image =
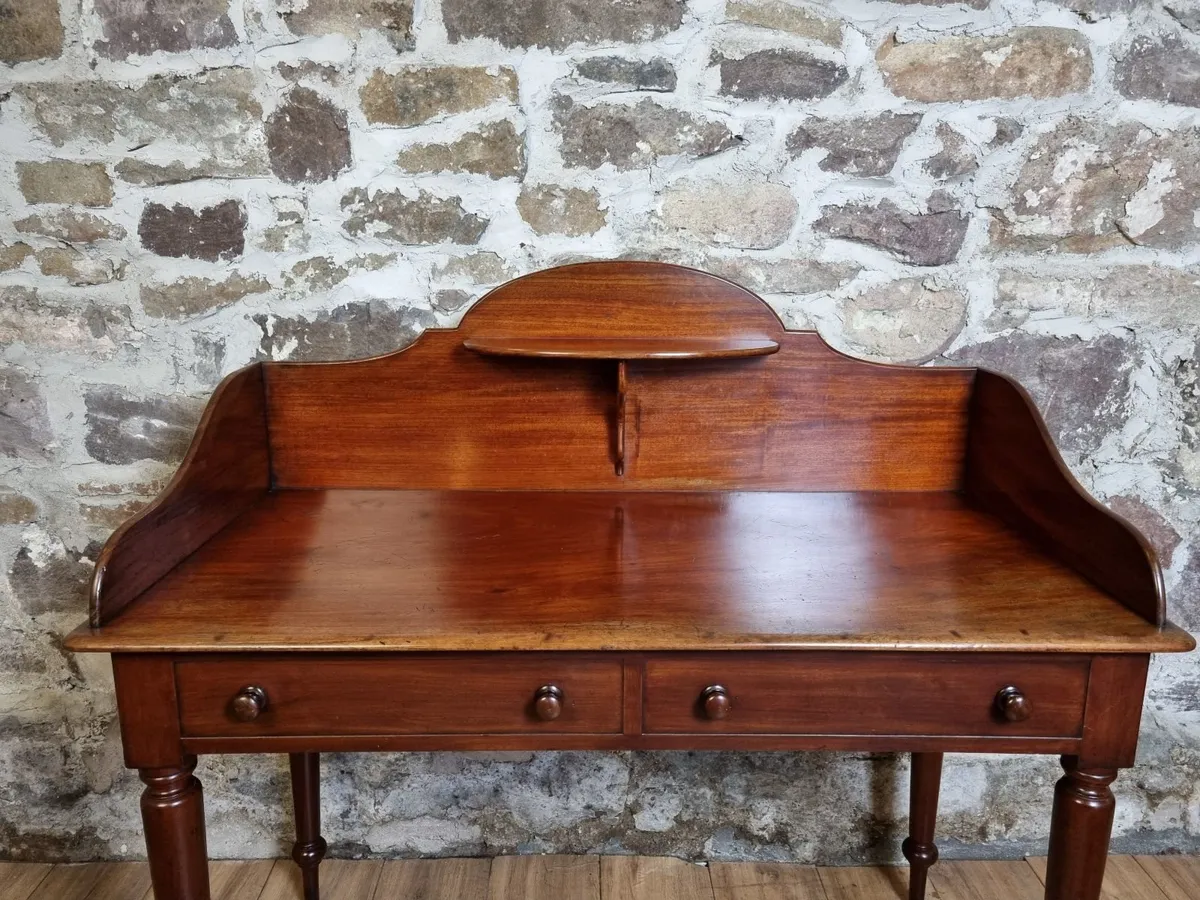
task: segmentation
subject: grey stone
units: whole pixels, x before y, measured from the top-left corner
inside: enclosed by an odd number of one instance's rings
[[[133,158],[127,158],[118,162],[114,168],[116,174],[121,180],[131,184],[155,186],[177,184],[203,179],[218,178],[224,179],[266,175],[267,167],[257,158],[242,162],[224,163],[212,158],[186,162],[153,163]]]
[[[662,218],[665,223],[696,238],[718,244],[747,249],[767,249],[777,246],[787,239],[796,220],[799,206],[790,189],[783,185],[770,182],[750,182],[680,181],[672,185],[663,195]]]
[[[291,8],[280,11],[284,20],[294,33],[306,35],[341,34],[354,38],[364,30],[373,29],[382,31],[395,48],[401,50],[412,49],[413,0],[293,0]]]
[[[0,243],[0,272],[10,271],[21,267],[26,259],[33,254],[33,249],[22,241],[11,245]]]
[[[23,370],[0,363],[0,456],[16,457],[31,460],[43,458],[48,455],[47,447],[53,440],[47,415],[46,403],[37,387]]]
[[[224,338],[211,336],[202,333],[193,335],[193,358],[190,368],[200,382],[214,388],[223,377],[226,352],[226,342]]]
[[[927,102],[979,100],[992,98],[1011,99],[1020,97],[1047,98],[1085,91],[1091,83],[1093,64],[1088,42],[1080,32],[1058,28],[1024,27],[997,37],[948,37],[935,41],[898,44],[893,39],[885,43],[877,55],[878,64],[890,89],[899,96]]]
[[[433,300],[433,307],[438,311],[444,313],[452,313],[466,306],[473,299],[471,294],[466,291],[458,289],[445,289],[435,292]]]
[[[285,252],[302,251],[307,249],[310,238],[307,226],[308,214],[306,201],[303,197],[284,196],[271,198],[275,214],[275,224],[264,229],[259,242],[262,248],[271,252]]]
[[[639,169],[651,164],[659,157],[679,155],[697,158],[707,157],[738,145],[738,139],[722,124],[660,105],[647,98],[631,106],[603,103],[590,107],[576,105],[568,96],[560,95],[553,102],[555,123],[561,135],[563,159],[567,166],[596,168],[608,162],[619,170]]]
[[[66,278],[74,286],[104,284],[123,279],[126,265],[123,260],[115,261],[111,259],[91,256],[71,247],[51,247],[37,251],[36,258],[42,275]]]
[[[228,14],[228,0],[174,0],[151,2],[144,0],[94,0],[94,8],[103,28],[104,38],[95,42],[94,47],[100,54],[109,58],[123,58],[132,54],[147,55],[157,51],[177,52],[201,48],[223,48],[236,43],[237,35]]]
[[[498,102],[515,104],[517,100],[517,77],[514,68],[498,67],[494,70],[478,67],[421,67],[409,66],[393,74],[377,69],[359,92],[360,102],[367,121],[374,124],[412,126],[446,116],[482,108]]]
[[[123,465],[142,460],[155,460],[168,463],[178,463],[183,457],[201,413],[203,404],[189,397],[164,395],[143,397],[130,397],[118,386],[98,385],[87,388],[84,398],[86,410],[85,422],[86,426],[85,448],[93,459],[107,464]]]
[[[659,58],[643,61],[614,56],[588,58],[575,65],[576,74],[588,80],[611,85],[630,90],[644,90],[664,92],[674,91],[677,85],[677,77],[674,67],[665,59]]]
[[[715,57],[720,69],[721,94],[746,99],[812,100],[828,96],[848,81],[849,76],[845,66],[799,51],[783,49],[770,49],[751,52],[741,58]]]
[[[517,276],[518,272],[496,253],[488,251],[479,251],[464,256],[451,258],[443,265],[435,266],[432,271],[432,277],[436,280],[487,286],[498,285]]]
[[[995,124],[995,134],[989,146],[993,149],[1013,144],[1023,135],[1025,128],[1023,124],[1012,118],[1001,117],[994,120]]]
[[[964,241],[968,225],[968,218],[960,212],[950,210],[918,214],[910,213],[885,200],[875,207],[853,204],[838,208],[825,208],[822,216],[813,226],[816,231],[834,237],[871,245],[891,252],[904,261],[917,266],[936,266],[948,264],[956,259]]]
[[[856,265],[842,263],[829,263],[806,258],[763,259],[743,255],[728,258],[708,257],[702,266],[705,270],[726,278],[754,292],[767,293],[808,294],[826,293],[837,289],[854,278],[860,270]]]
[[[1146,0],[1051,0],[1059,5],[1070,10],[1089,22],[1097,22],[1117,14],[1128,14],[1134,11],[1139,7],[1148,5]]]
[[[395,162],[401,170],[411,172],[439,172],[450,171],[484,175],[494,179],[524,176],[526,161],[524,136],[518,134],[512,122],[504,121],[486,124],[450,143],[420,145],[400,151]]]
[[[147,505],[148,500],[127,500],[119,503],[80,503],[79,508],[80,514],[88,525],[99,527],[107,531],[114,530],[140,511]]]
[[[140,288],[140,299],[145,313],[154,318],[185,319],[208,313],[231,305],[250,295],[264,293],[270,290],[270,284],[260,277],[233,274],[221,281],[215,281],[200,277],[184,277],[172,283],[160,285],[142,284]]]
[[[140,220],[138,232],[144,247],[161,256],[194,258],[212,261],[237,257],[243,253],[246,213],[240,202],[229,200],[212,206],[196,210],[177,204],[170,208],[158,203],[147,203]]]
[[[891,1],[904,5],[948,6],[955,5],[962,5],[977,9],[986,9],[990,4],[991,0],[893,0]]]
[[[12,286],[0,289],[0,347],[19,343],[38,350],[56,352],[82,353],[101,358],[110,358],[124,345],[135,343],[137,338],[131,323],[130,309],[125,306],[108,306],[96,301],[66,302],[44,300],[35,289]]]
[[[355,188],[343,196],[340,207],[349,214],[342,227],[351,235],[368,235],[382,237],[405,244],[421,245],[448,242],[463,244],[476,244],[489,224],[488,220],[465,210],[459,197],[440,198],[420,189],[412,199],[400,191],[377,191],[371,196],[365,188]]]
[[[60,56],[62,51],[64,35],[57,0],[0,0],[0,62],[11,65],[18,63]]]
[[[1148,35],[1139,35],[1133,42],[1129,50],[1117,63],[1114,74],[1115,85],[1123,95],[1136,99],[1147,99],[1196,107],[1200,107],[1200,51],[1185,43],[1178,35],[1169,34],[1158,38]]]
[[[1001,249],[1043,250],[1048,249],[1077,253],[1093,252],[1130,243],[1165,249],[1177,249],[1194,243],[1200,236],[1195,214],[1195,198],[1200,189],[1200,128],[1156,135],[1136,123],[1112,125],[1070,117],[1038,140],[1013,186],[1011,199],[993,215],[993,242]]]
[[[376,355],[403,347],[412,342],[425,328],[436,326],[436,320],[431,311],[407,307],[395,308],[380,300],[353,302],[318,314],[311,319],[301,316],[282,318],[258,314],[252,318],[262,331],[258,356],[264,359],[287,359],[300,361],[357,358]]]
[[[92,213],[67,209],[48,212],[40,212],[16,221],[14,226],[18,232],[46,236],[69,242],[73,244],[94,242],[107,239],[120,240],[125,238],[126,232],[123,227]]]
[[[925,167],[931,176],[938,179],[949,179],[963,177],[976,171],[980,164],[974,148],[967,138],[946,123],[938,123],[936,134],[942,148],[925,162]]]
[[[943,352],[961,331],[965,323],[967,299],[961,292],[953,288],[931,286],[920,278],[911,278],[875,286],[858,295],[841,301],[838,312],[843,321],[843,334],[856,348],[870,356],[894,362],[917,363],[926,361]]]
[[[779,0],[768,0],[764,2],[748,2],[744,0],[728,0],[724,13],[729,20],[774,30],[788,32],[836,47],[841,46],[843,34],[842,24],[835,20],[823,18],[808,10]]]
[[[474,38],[491,38],[506,47],[546,47],[560,49],[575,43],[639,42],[658,37],[680,27],[685,5],[683,0],[624,0],[620,4],[598,3],[580,3],[573,0],[443,0],[442,9],[447,34],[452,44]]]
[[[87,589],[101,545],[93,542],[82,550],[73,550],[55,541],[54,551],[48,553],[25,546],[21,548],[9,572],[9,578],[14,593],[24,612],[31,617],[53,612],[82,611],[87,610]]]
[[[64,160],[50,160],[45,162],[29,161],[18,161],[16,167],[20,189],[27,202],[33,204],[49,203],[76,204],[93,207],[111,206],[113,196],[112,183],[102,163],[81,163]]]
[[[1200,3],[1195,0],[1168,0],[1164,4],[1166,11],[1185,28],[1191,31],[1200,33]]]
[[[1100,270],[1085,277],[1049,277],[1018,272],[1002,272],[998,284],[997,305],[1011,323],[1021,324],[1031,317],[1076,317],[1092,321],[1103,320],[1138,330],[1148,328],[1182,331],[1189,331],[1200,328],[1200,273],[1161,266],[1127,265]]]
[[[954,360],[993,369],[1017,379],[1033,396],[1043,414],[1057,446],[1068,453],[1089,454],[1097,450],[1106,436],[1119,430],[1129,419],[1131,396],[1130,376],[1138,355],[1136,346],[1127,338],[1107,334],[1093,340],[1014,333],[955,351],[951,356]]]
[[[351,146],[346,114],[325,98],[306,88],[295,88],[272,114],[266,123],[266,137],[271,168],[277,177],[290,183],[309,183],[329,180],[351,166]]]
[[[837,171],[865,177],[886,176],[895,165],[904,144],[921,122],[921,114],[902,114],[886,113],[876,117],[839,120],[806,120],[788,137],[787,148],[793,154],[816,148],[829,150],[817,165],[825,171]]]
[[[34,521],[38,514],[38,507],[32,499],[21,494],[0,486],[0,525],[17,525],[24,524]]]
[[[601,206],[599,193],[595,190],[588,190],[543,184],[525,184],[517,200],[517,207],[523,219],[537,235],[556,234],[579,236],[594,234],[607,224],[607,210]]]

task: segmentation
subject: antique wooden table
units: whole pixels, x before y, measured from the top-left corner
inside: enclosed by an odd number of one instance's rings
[[[430,330],[405,351],[348,363],[259,363],[227,377],[212,399],[181,469],[159,498],[115,533],[99,558],[92,587],[90,623],[68,637],[70,650],[112,652],[125,759],[147,785],[141,802],[153,882],[158,900],[209,900],[202,790],[192,771],[199,753],[290,753],[304,896],[314,900],[325,843],[319,835],[318,754],[323,751],[531,749],[852,750],[912,752],[911,898],[924,896],[944,751],[1061,754],[1066,773],[1055,789],[1046,898],[1097,900],[1115,808],[1110,783],[1134,761],[1149,654],[1191,650],[1193,639],[1165,620],[1163,579],[1152,549],[1131,526],[1090,499],[1066,471],[1027,395],[1008,379],[979,369],[886,367],[835,353],[813,332],[788,332],[761,299],[715,276],[655,263],[591,263],[536,273],[494,290],[453,330]]]

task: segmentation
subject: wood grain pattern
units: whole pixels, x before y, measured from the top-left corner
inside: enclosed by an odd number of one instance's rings
[[[562,900],[569,897],[573,900],[600,900],[600,856],[543,855],[539,856],[504,856],[493,859],[490,872],[489,889],[489,900]]]
[[[779,350],[778,342],[767,339],[725,338],[629,338],[541,337],[482,335],[478,333],[462,342],[467,349],[486,355],[523,357],[614,360],[681,360],[741,358],[771,355]]]
[[[1089,682],[1083,747],[1079,755],[1087,766],[1102,768],[1119,768],[1133,766],[1136,758],[1141,716],[1150,657],[1142,655],[1100,655],[1093,660]]]
[[[262,366],[255,365],[230,375],[218,386],[203,415],[189,449],[175,476],[152,503],[121,526],[109,539],[98,558],[90,589],[90,623],[97,627],[115,618],[123,609],[183,559],[265,494],[270,484]]]
[[[381,877],[384,863],[380,860],[348,860],[335,859],[325,861],[321,867],[321,900],[369,900],[376,895],[376,887]],[[288,864],[274,866],[258,900],[298,900],[303,896],[300,871],[295,865]]]
[[[77,630],[68,641],[74,650],[218,651],[231,649],[394,650],[633,650],[794,648],[1094,652],[1160,652],[1190,648],[1192,640],[1176,628],[1158,629],[954,494],[524,492],[290,491],[271,494],[158,583],[130,614],[99,630]]]
[[[211,900],[258,900],[276,862],[269,860],[231,861],[214,861],[209,863]]]
[[[159,654],[113,654],[112,662],[125,765],[132,768],[177,766],[182,762],[174,670],[170,659]]]
[[[713,900],[713,888],[707,868],[681,859],[661,857],[605,856],[600,858],[600,883],[602,900]]]
[[[47,877],[53,867],[49,864],[0,862],[0,900],[27,900],[40,883]]]
[[[1132,856],[1114,856],[1109,858],[1104,874],[1101,896],[1101,900],[1175,900],[1168,896],[1156,881]],[[1040,879],[1045,882],[1047,862],[1045,857],[1028,859],[1030,864]],[[1197,895],[1187,895],[1193,900]]]
[[[101,875],[87,895],[87,900],[154,900],[151,888],[151,878],[147,865],[136,862],[105,863]]]
[[[1169,900],[1194,900],[1200,896],[1200,859],[1193,857],[1169,856],[1137,856],[1136,861],[1151,878]],[[1110,864],[1115,862],[1117,858],[1110,858]]]
[[[1009,900],[1043,900],[1043,885],[1031,867],[1023,860],[1009,861],[943,861],[931,870],[929,878],[938,900],[993,900],[1000,897]]]
[[[908,883],[908,870],[904,868],[888,867],[824,867],[817,870],[828,900],[902,900],[906,896]]]
[[[111,864],[105,863],[88,863],[55,866],[41,881],[30,896],[30,900],[85,900]]]
[[[425,860],[398,860],[385,862],[374,895],[377,900],[489,900],[488,892],[491,864],[490,859],[429,859]]]
[[[714,900],[826,900],[826,895],[816,868],[811,866],[790,864],[743,862],[711,862],[708,867],[711,880]]]

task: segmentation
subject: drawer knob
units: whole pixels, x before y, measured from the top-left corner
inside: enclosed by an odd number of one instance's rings
[[[1025,695],[1016,686],[1007,686],[999,691],[995,699],[995,706],[1002,717],[1009,722],[1021,722],[1029,719],[1032,713],[1032,707]]]
[[[267,710],[269,704],[266,692],[260,687],[251,685],[243,688],[233,699],[231,703],[231,710],[235,719],[244,722],[250,722]]]
[[[563,711],[564,693],[557,685],[549,684],[538,688],[534,698],[534,707],[537,718],[543,721],[552,721],[558,718]]]
[[[702,693],[700,699],[706,717],[712,720],[721,720],[727,718],[731,710],[731,699],[726,689],[718,684],[706,688]]]

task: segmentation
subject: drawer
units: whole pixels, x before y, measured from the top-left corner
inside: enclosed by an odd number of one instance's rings
[[[684,654],[647,659],[644,682],[644,729],[646,733],[992,735],[1072,738],[1081,734],[1089,666],[1087,657],[1061,657],[964,656],[895,653],[802,653]],[[1007,694],[1007,716],[997,698],[1007,688],[1017,689]]]
[[[182,728],[185,736],[237,736],[569,733],[620,733],[622,722],[622,670],[620,660],[555,654],[489,655],[385,655],[366,656],[291,655],[284,657],[227,657],[181,661],[175,667]],[[559,691],[555,700],[535,701],[540,689],[551,685]],[[249,699],[234,702],[249,687]]]

